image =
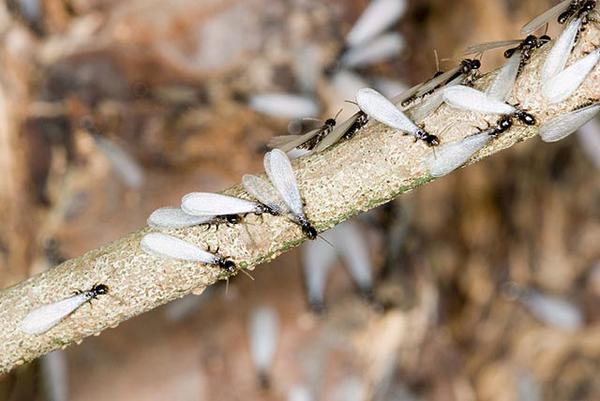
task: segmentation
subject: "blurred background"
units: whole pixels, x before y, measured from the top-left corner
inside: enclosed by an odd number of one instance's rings
[[[191,295],[131,320],[64,351],[58,351],[0,377],[0,400],[296,400],[436,400],[533,401],[537,400],[600,400],[600,130],[596,121],[563,141],[549,146],[536,138],[411,192],[326,234],[334,248],[319,240],[294,250],[255,270],[253,281],[241,274],[226,285],[216,285],[200,295]],[[349,101],[358,87],[372,86],[391,96],[435,74],[437,51],[443,71],[456,65],[466,44],[516,38],[520,26],[555,3],[548,0],[454,0],[398,0],[395,20],[377,37],[342,53],[347,34],[369,4],[367,0],[6,0],[0,9],[0,172],[0,287],[6,287],[144,226],[147,216],[158,206],[178,205],[181,195],[195,190],[217,191],[239,182],[243,173],[260,171],[268,139],[285,133],[290,119],[307,115],[328,119],[344,106],[343,118],[354,111]],[[482,71],[489,71],[503,63],[502,50],[485,53]],[[549,32],[553,37],[561,28],[554,23]]]

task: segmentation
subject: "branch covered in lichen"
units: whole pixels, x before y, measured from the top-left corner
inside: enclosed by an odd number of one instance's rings
[[[139,244],[141,237],[150,230],[145,228],[2,291],[0,295],[0,373],[51,351],[82,340],[128,319],[192,292],[200,292],[223,276],[218,268],[152,257],[141,251]],[[319,231],[323,231],[353,216],[387,202],[432,180],[423,167],[423,162],[432,150],[425,145],[380,124],[371,122],[351,140],[339,144],[322,153],[303,158],[294,162],[297,177],[306,205],[306,214]],[[171,234],[203,246],[220,247],[220,253],[232,258],[241,268],[250,269],[273,258],[304,242],[300,228],[281,217],[266,216],[259,218],[250,216],[247,223],[230,227],[222,226],[216,231],[199,227],[171,230]],[[475,162],[536,135],[540,123],[574,109],[592,100],[600,99],[600,72],[597,66],[572,97],[559,105],[547,105],[540,94],[539,70],[550,45],[546,45],[535,54],[520,75],[509,101],[537,116],[538,125],[532,127],[516,126],[493,141],[470,161]],[[94,302],[94,308],[81,308],[48,332],[38,336],[30,336],[18,331],[19,322],[31,309],[66,297],[76,288],[90,288],[96,283],[106,284],[111,292]],[[459,111],[443,106],[422,122],[428,131],[439,136],[443,142],[452,142],[463,138],[497,117]],[[593,49],[595,43],[600,43],[600,31],[596,24],[589,24],[571,57],[578,58]],[[486,87],[494,72],[476,81],[475,87]],[[231,194],[243,194],[240,186],[225,191]]]

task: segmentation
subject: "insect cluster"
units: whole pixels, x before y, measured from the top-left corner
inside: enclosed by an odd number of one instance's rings
[[[456,67],[444,72],[438,72],[429,80],[413,87],[390,99],[372,88],[361,88],[356,94],[357,112],[341,123],[336,122],[337,116],[322,122],[307,118],[290,125],[291,134],[274,138],[269,145],[274,148],[264,156],[264,167],[268,180],[254,175],[244,175],[242,182],[246,194],[241,197],[195,191],[184,196],[179,207],[165,207],[152,212],[147,221],[149,226],[160,231],[202,225],[207,227],[239,224],[249,215],[268,215],[287,220],[297,226],[308,239],[317,239],[318,231],[305,213],[303,200],[290,159],[286,153],[298,149],[319,153],[340,141],[352,139],[372,118],[437,150],[424,161],[425,170],[433,177],[443,176],[460,167],[487,144],[517,124],[537,125],[536,117],[520,107],[506,101],[524,67],[537,49],[550,45],[547,35],[539,37],[531,35],[554,18],[567,25],[550,49],[541,69],[542,93],[548,105],[559,103],[570,98],[600,60],[600,48],[566,66],[569,58],[581,32],[591,20],[590,14],[595,8],[595,1],[565,0],[524,26],[521,32],[528,37],[522,40],[485,43],[468,48],[465,54],[479,54],[494,48],[509,47],[504,54],[508,60],[484,92],[472,87],[479,75],[480,61],[476,59],[465,59]],[[348,35],[338,64],[353,67],[369,59],[386,55],[402,46],[400,40],[392,34],[383,33],[403,12],[402,1],[374,0]],[[238,271],[235,259],[165,233],[152,231],[141,239],[141,249],[152,256],[199,263],[218,267],[228,275]],[[455,109],[500,116],[495,123],[456,142],[445,144],[442,133],[432,133],[418,123],[444,103]],[[30,334],[40,334],[50,329],[82,305],[108,292],[108,285],[98,284],[71,297],[32,310],[21,322],[21,331]],[[590,99],[589,104],[546,122],[539,129],[542,140],[549,142],[560,140],[576,130],[600,111],[599,99]],[[267,97],[254,97],[250,105],[258,110],[268,109],[273,102],[293,104],[292,108],[303,109],[302,114],[314,114],[316,110],[310,102],[280,96],[274,100]],[[321,300],[315,294],[313,301],[317,304]]]

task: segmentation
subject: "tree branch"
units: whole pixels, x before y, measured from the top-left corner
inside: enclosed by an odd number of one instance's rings
[[[145,228],[0,292],[0,372],[7,372],[15,366],[34,359],[57,348],[63,348],[137,315],[192,292],[199,293],[219,279],[221,274],[218,268],[152,257],[140,250],[139,241],[150,230]],[[298,180],[306,206],[306,214],[320,232],[353,216],[378,206],[432,180],[421,164],[432,150],[425,145],[380,124],[371,122],[352,139],[321,153],[297,160],[294,164]],[[271,260],[304,241],[300,228],[284,218],[270,216],[258,217],[249,216],[246,223],[231,227],[221,226],[218,231],[197,227],[170,231],[175,235],[196,244],[220,248],[220,253],[233,259],[241,267],[252,270],[257,265]],[[546,104],[540,94],[539,70],[550,45],[546,45],[534,55],[519,77],[509,102],[520,105],[536,116],[538,123],[535,127],[516,126],[493,141],[469,162],[475,162],[534,136],[541,123],[600,97],[600,70],[597,66],[574,95],[563,103],[551,106]],[[39,336],[30,336],[19,331],[18,324],[31,309],[69,296],[75,289],[90,289],[96,282],[109,285],[110,293],[97,299],[92,307],[84,306],[54,328]],[[456,141],[496,120],[498,116],[484,116],[452,109],[444,105],[424,121],[427,130],[439,136],[444,144]],[[600,43],[600,31],[597,24],[591,23],[581,37],[572,57],[579,58]],[[476,87],[486,87],[494,73],[477,80]],[[239,185],[227,190],[229,194],[244,194]]]

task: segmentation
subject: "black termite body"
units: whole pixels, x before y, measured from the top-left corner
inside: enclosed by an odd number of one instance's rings
[[[451,81],[456,79],[460,76],[463,76],[462,83],[465,85],[470,85],[477,79],[478,71],[481,66],[480,60],[476,59],[463,59],[457,67],[451,70],[445,72],[437,71],[433,78],[427,81],[417,89],[415,93],[401,102],[402,107],[406,107],[416,99],[431,93]]]
[[[317,230],[316,230],[308,220],[304,220],[300,222],[300,226],[302,230],[302,231],[309,239],[313,240],[317,238],[318,234]]]
[[[503,116],[502,118],[497,121],[495,126],[488,128],[487,132],[489,136],[495,137],[511,128],[513,124],[512,119],[510,116]]]
[[[324,137],[328,135],[332,131],[336,124],[336,118],[328,118],[323,124],[316,135],[315,135],[307,141],[299,146],[300,149],[313,150],[321,141]]]
[[[422,129],[419,129],[415,134],[415,140],[423,140],[429,147],[438,146],[440,143],[439,137],[435,135],[429,133]]]
[[[227,271],[229,273],[235,273],[237,269],[236,265],[233,261],[226,258],[220,257],[222,258],[219,258],[216,264],[223,270]]]
[[[365,113],[361,111],[355,121],[346,132],[342,137],[342,139],[351,139],[362,127],[366,125],[368,121],[368,117]]]
[[[517,51],[521,51],[520,70],[529,60],[534,50],[541,47],[545,44],[552,40],[549,35],[543,35],[538,38],[537,36],[533,35],[528,35],[518,46],[508,49],[504,53],[504,58],[510,58]]]
[[[533,115],[522,110],[518,110],[518,111],[514,113],[514,116],[518,118],[521,122],[527,125],[534,125],[536,124],[536,120],[534,116]]]
[[[584,23],[587,23],[588,21],[587,15],[596,7],[596,0],[573,0],[565,11],[559,15],[557,19],[558,23],[563,24],[567,22],[571,17],[575,16],[580,17],[584,17]]]
[[[472,84],[477,77],[477,73],[481,65],[480,60],[476,59],[465,59],[461,61],[459,71],[446,80],[446,82],[452,81],[460,75],[464,75],[465,77],[463,84]]]
[[[84,291],[80,290],[75,291],[75,295],[84,294],[87,300],[87,302],[89,302],[94,299],[97,299],[98,296],[101,295],[107,294],[109,290],[108,286],[104,284],[99,284],[95,285],[89,290]]]

